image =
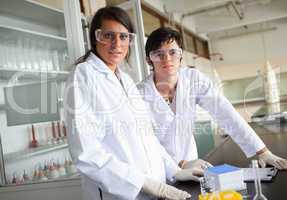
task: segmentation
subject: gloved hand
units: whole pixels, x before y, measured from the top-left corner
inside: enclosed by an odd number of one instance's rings
[[[201,159],[195,159],[197,160],[193,160],[189,161],[182,165],[182,168],[185,169],[197,169],[196,171],[200,173],[197,174],[193,174],[199,176],[203,176],[203,174],[204,170],[208,168],[214,166],[208,162]]]
[[[287,160],[277,156],[272,153],[272,152],[268,150],[258,155],[259,161],[260,166],[262,167],[266,167],[266,164],[269,164],[279,169],[287,169]]]
[[[191,196],[191,195],[184,191],[178,189],[172,186],[168,185],[167,184],[152,180],[153,179],[146,178],[146,179],[142,188],[142,191],[147,194],[151,195],[158,198],[162,198],[170,200],[185,200],[192,197]]]
[[[192,180],[198,182],[199,182],[200,175],[201,177],[202,175],[200,174],[203,174],[204,170],[199,168],[189,168],[187,169],[182,169],[177,172],[174,176],[176,180],[181,181],[187,181]]]
[[[196,160],[189,161],[183,164],[182,167],[183,169],[177,172],[175,175],[176,180],[185,181],[192,180],[198,182],[200,177],[203,176],[204,170],[208,168],[213,166],[208,162],[201,159],[198,159]]]

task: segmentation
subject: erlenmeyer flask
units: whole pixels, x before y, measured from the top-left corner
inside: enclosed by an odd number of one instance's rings
[[[261,182],[260,177],[258,171],[258,161],[256,160],[252,160],[252,167],[254,171],[255,175],[254,186],[255,184],[255,193],[256,191],[254,198],[253,196],[253,200],[267,200],[267,198],[263,195],[261,186]]]

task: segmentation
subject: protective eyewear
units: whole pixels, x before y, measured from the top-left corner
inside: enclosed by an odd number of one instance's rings
[[[116,38],[118,38],[121,44],[121,46],[128,46],[132,44],[134,42],[136,34],[127,32],[121,32],[107,31],[99,29],[98,28],[95,32],[96,40],[101,43],[106,44],[113,44],[116,42]]]
[[[151,61],[155,62],[159,62],[165,59],[168,54],[170,60],[177,60],[181,58],[182,56],[182,49],[178,48],[180,49],[160,49],[152,51],[149,53],[149,57]]]

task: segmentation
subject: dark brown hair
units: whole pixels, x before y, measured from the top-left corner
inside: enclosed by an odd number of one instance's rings
[[[181,36],[179,32],[168,27],[160,27],[152,32],[148,37],[146,42],[145,49],[146,56],[146,60],[151,67],[152,65],[151,71],[153,71],[153,64],[149,57],[149,55],[151,51],[159,49],[163,44],[167,42],[171,42],[176,41],[176,42],[181,49],[183,45],[183,41]]]
[[[118,22],[124,26],[130,33],[134,33],[134,28],[130,18],[128,14],[122,9],[118,7],[110,6],[99,9],[96,13],[93,18],[90,26],[89,37],[91,45],[91,49],[83,56],[78,59],[74,64],[78,64],[85,61],[89,56],[91,52],[92,52],[99,57],[100,57],[96,50],[96,46],[97,42],[96,38],[95,33],[96,30],[101,28],[102,24],[104,20],[113,20]]]
[[[147,41],[145,47],[145,52],[147,57],[149,57],[149,53],[154,50],[158,49],[166,42],[171,42],[176,41],[176,42],[181,49],[182,47],[182,38],[179,32],[168,27],[162,27],[155,30],[148,36]]]

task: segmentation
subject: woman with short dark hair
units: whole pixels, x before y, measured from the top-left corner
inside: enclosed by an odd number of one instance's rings
[[[142,82],[138,86],[145,100],[148,104],[154,119],[154,125],[156,134],[161,143],[177,163],[183,168],[205,168],[212,165],[198,158],[197,148],[194,137],[194,127],[196,111],[196,104],[209,112],[214,119],[218,122],[219,126],[225,130],[240,147],[248,158],[257,154],[260,162],[262,166],[269,164],[281,169],[287,169],[287,160],[274,155],[267,149],[262,141],[252,129],[237,112],[226,98],[215,90],[211,81],[203,74],[196,69],[185,67],[181,67],[182,53],[182,39],[180,33],[170,28],[162,27],[152,32],[147,39],[145,48],[146,52],[146,59],[153,69],[153,73]]]

